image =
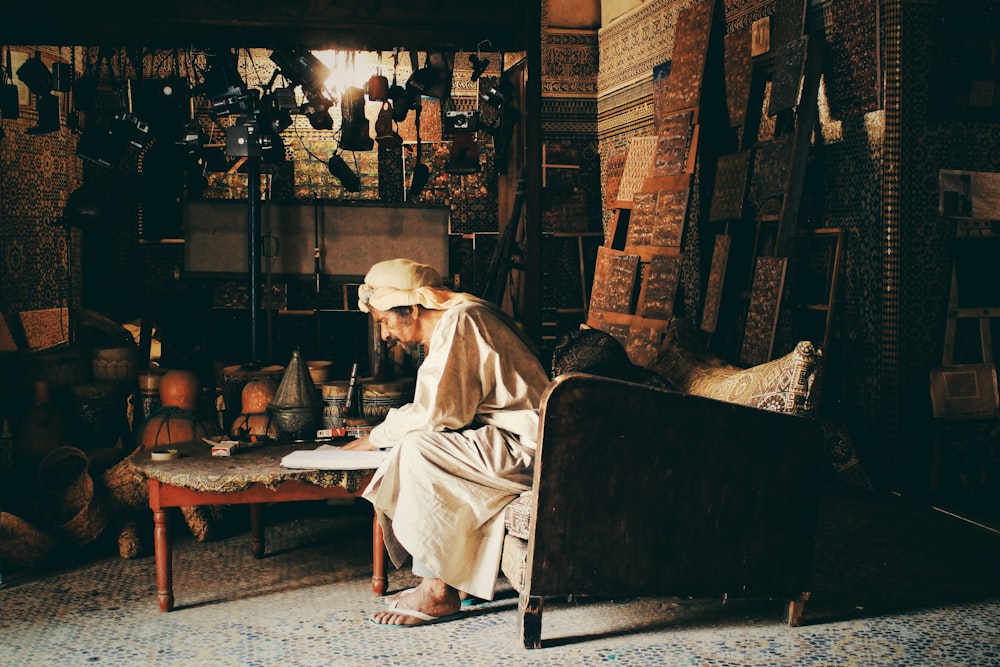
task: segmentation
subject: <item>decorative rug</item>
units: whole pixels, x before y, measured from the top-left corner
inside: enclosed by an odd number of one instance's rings
[[[150,549],[136,560],[121,560],[112,544],[99,545],[43,572],[4,572],[6,587],[0,591],[0,662],[4,667],[62,665],[237,665],[241,666],[492,665],[864,665],[1000,666],[1000,572],[995,568],[1000,536],[897,498],[862,495],[838,489],[823,495],[813,591],[802,628],[789,628],[783,623],[784,601],[654,598],[616,600],[564,599],[546,601],[542,631],[543,649],[529,651],[519,646],[517,596],[502,579],[496,600],[465,608],[457,620],[416,628],[390,628],[371,625],[367,616],[385,603],[370,591],[370,508],[362,501],[349,504],[303,503],[268,506],[267,555],[259,561],[251,556],[244,508],[227,508],[225,533],[215,541],[198,543],[178,523],[174,551],[175,610],[164,614],[157,609],[155,567]],[[406,569],[390,572],[390,592],[417,583]]]

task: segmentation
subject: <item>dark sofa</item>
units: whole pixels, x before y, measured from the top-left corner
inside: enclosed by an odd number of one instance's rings
[[[615,344],[599,333],[581,336],[601,348],[580,350],[579,337],[553,358],[553,379],[543,396],[533,489],[510,504],[505,515],[507,528],[501,570],[520,594],[521,638],[525,648],[540,648],[543,603],[546,597],[588,596],[601,597],[712,595],[778,598],[788,601],[789,625],[799,625],[808,595],[820,483],[824,464],[822,427],[810,414],[810,395],[820,354],[806,342],[781,359],[750,369],[738,369],[666,343],[655,370],[631,366]],[[577,372],[581,368],[604,373]]]

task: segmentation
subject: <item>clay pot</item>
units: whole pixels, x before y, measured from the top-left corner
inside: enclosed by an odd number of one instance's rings
[[[237,413],[240,408],[242,388],[250,381],[256,379],[272,379],[276,384],[280,381],[285,370],[284,366],[278,365],[260,366],[255,364],[230,365],[222,369],[220,381],[222,389],[222,396],[227,419],[232,419]]]
[[[277,384],[269,379],[258,379],[249,381],[244,387],[241,394],[242,409],[241,414],[233,421],[228,434],[239,437],[245,437],[262,436],[275,439],[280,435],[278,429],[267,409],[273,398],[277,389]]]
[[[214,419],[198,414],[197,409],[201,388],[200,382],[195,372],[171,368],[164,374],[159,383],[161,407],[153,413],[140,425],[136,437],[137,445],[148,448],[171,443],[199,440],[203,438],[219,435],[219,425]]]
[[[166,372],[160,380],[159,391],[162,407],[174,407],[186,410],[194,411],[197,407],[201,386],[197,375],[192,371],[176,369],[171,369]]]
[[[201,417],[190,411],[173,408],[165,407],[155,412],[142,423],[136,438],[137,444],[147,449],[167,444],[200,440],[204,438],[219,435],[219,426],[215,420],[205,417]]]
[[[331,379],[333,367],[333,362],[326,360],[310,360],[307,363],[309,373],[314,383],[319,384],[329,381]]]

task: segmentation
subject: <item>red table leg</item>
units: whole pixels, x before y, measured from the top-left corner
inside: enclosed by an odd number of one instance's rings
[[[375,594],[380,596],[385,594],[387,587],[386,564],[386,556],[383,531],[376,515],[373,519],[373,564],[372,589]]]
[[[174,598],[172,586],[172,556],[167,513],[163,508],[153,510],[154,530],[154,547],[158,594],[157,598],[160,611],[164,612],[171,611],[174,606]]]

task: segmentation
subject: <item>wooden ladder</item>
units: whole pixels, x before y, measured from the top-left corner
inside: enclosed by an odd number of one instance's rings
[[[1000,306],[986,305],[961,305],[959,284],[959,258],[953,262],[942,354],[942,367],[930,370],[930,382],[933,416],[939,419],[994,419],[1000,414],[1000,397],[994,360],[991,319],[1000,318]],[[955,351],[959,322],[964,320],[977,320],[981,362],[955,364]],[[974,243],[976,239],[994,236],[992,222],[960,221],[957,228],[958,243]],[[930,491],[937,491],[940,483],[941,453],[941,433],[938,425],[932,453]]]

